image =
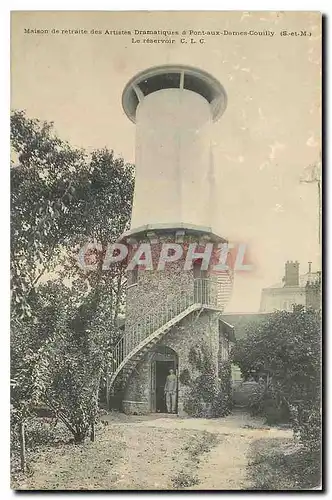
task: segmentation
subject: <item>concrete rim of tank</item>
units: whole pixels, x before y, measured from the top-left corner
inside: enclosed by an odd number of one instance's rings
[[[136,74],[133,78],[131,78],[125,87],[122,94],[122,106],[128,118],[135,124],[136,118],[136,113],[137,105],[133,104],[132,98],[134,94],[136,96],[133,86],[138,84],[148,78],[166,73],[181,73],[183,72],[189,76],[193,76],[202,81],[206,85],[208,85],[214,96],[213,100],[209,103],[210,105],[213,121],[217,121],[222,116],[227,106],[227,95],[224,88],[217,79],[207,72],[197,68],[185,65],[163,65],[149,68]]]
[[[214,233],[211,227],[203,226],[188,223],[176,222],[174,223],[156,223],[148,224],[138,227],[133,228],[124,232],[120,237],[118,241],[124,240],[128,238],[134,238],[137,236],[142,235],[149,232],[155,232],[157,235],[160,231],[163,235],[168,232],[171,233],[178,231],[184,231],[188,233],[195,234],[201,236],[205,235],[210,237],[213,241],[221,243],[227,243],[228,241],[226,238],[222,237],[216,233]]]

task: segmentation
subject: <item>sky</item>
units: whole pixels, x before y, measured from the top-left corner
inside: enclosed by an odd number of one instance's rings
[[[213,225],[220,235],[230,240],[248,244],[253,271],[236,275],[232,300],[227,308],[229,312],[253,312],[259,309],[261,288],[282,280],[285,260],[299,260],[301,274],[307,271],[308,261],[312,261],[314,271],[320,268],[320,249],[318,241],[318,198],[317,185],[300,182],[310,165],[319,161],[321,146],[321,25],[320,14],[312,12],[100,12],[17,12],[12,14],[11,43],[11,108],[26,110],[28,116],[53,122],[58,135],[72,144],[89,150],[106,146],[129,162],[135,162],[135,125],[126,117],[121,105],[122,91],[129,79],[139,72],[154,65],[181,64],[195,66],[210,73],[222,83],[228,96],[227,110],[212,129],[212,137],[217,199]],[[142,42],[144,35],[107,35],[104,30],[161,30],[186,31],[186,43],[180,44],[181,35],[172,37],[176,43],[147,44]],[[231,32],[257,31],[263,35],[206,35],[188,36],[188,31],[217,30]],[[285,29],[288,33],[306,30],[311,36],[279,35]],[[62,34],[61,30],[87,30],[87,34]],[[49,34],[25,33],[25,29],[49,30]],[[132,43],[132,39],[140,39],[142,43]],[[165,39],[164,35],[147,37]],[[52,35],[52,29],[61,31]],[[91,30],[103,32],[91,34]]]

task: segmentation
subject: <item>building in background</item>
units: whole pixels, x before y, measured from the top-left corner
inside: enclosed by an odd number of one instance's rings
[[[304,274],[300,275],[300,264],[297,262],[287,261],[285,264],[285,275],[281,282],[262,290],[260,312],[244,313],[229,313],[223,314],[222,318],[229,329],[233,329],[233,338],[240,340],[246,336],[248,328],[252,328],[259,327],[261,323],[267,320],[277,310],[292,311],[294,304],[302,305],[306,308],[312,308],[317,310],[321,308],[321,272],[312,272],[312,263],[309,261],[308,272]],[[235,385],[239,384],[242,380],[240,369],[236,365],[232,365],[232,380]]]
[[[272,312],[278,310],[292,311],[293,305],[295,304],[307,306],[308,301],[307,297],[308,291],[308,286],[312,284],[319,278],[319,272],[312,272],[312,263],[309,262],[308,272],[304,274],[300,274],[300,266],[299,262],[287,261],[285,264],[285,274],[281,282],[273,285],[262,290],[260,308],[260,312]]]
[[[316,277],[312,280],[307,282],[306,287],[306,308],[311,308],[316,310],[320,310],[322,306],[322,285],[321,274],[322,273],[318,272]]]

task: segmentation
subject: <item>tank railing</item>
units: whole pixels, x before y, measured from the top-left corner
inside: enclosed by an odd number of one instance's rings
[[[135,325],[127,331],[113,349],[112,356],[113,354],[112,372],[115,372],[125,358],[136,347],[147,337],[177,316],[183,312],[189,307],[195,304],[220,310],[225,303],[223,299],[223,294],[220,296],[220,283],[215,280],[198,278],[194,280],[192,289],[186,291],[182,290],[175,298],[168,299],[150,313],[137,319]]]

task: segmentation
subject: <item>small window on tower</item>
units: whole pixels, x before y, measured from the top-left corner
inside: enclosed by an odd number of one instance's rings
[[[136,268],[130,271],[129,270],[128,281],[128,286],[130,286],[136,284],[138,281],[138,269]]]
[[[193,272],[194,278],[207,278],[207,271],[205,270],[201,270],[202,263],[203,263],[201,259],[197,260],[193,263]]]

